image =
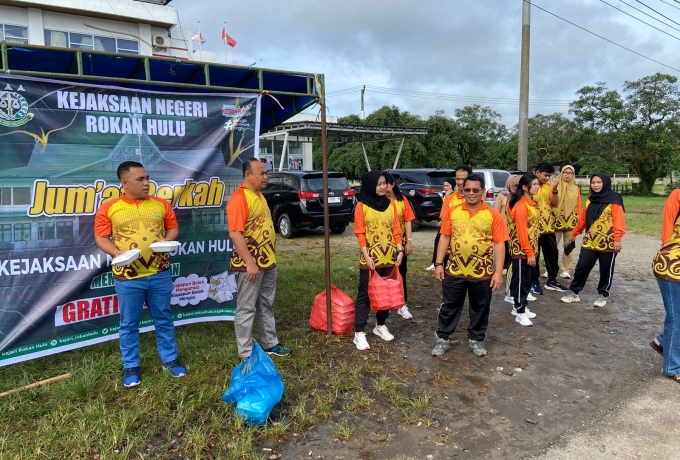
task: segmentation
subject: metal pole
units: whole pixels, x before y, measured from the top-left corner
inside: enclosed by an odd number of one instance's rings
[[[323,183],[323,208],[324,226],[325,272],[326,296],[327,322],[327,336],[332,335],[331,286],[330,244],[329,220],[328,195],[328,175],[327,140],[327,130],[325,96],[325,85],[323,75],[319,79],[320,83],[319,87],[321,115],[321,137],[322,159]]]
[[[286,156],[286,152],[288,145],[289,132],[287,131],[286,130],[284,137],[284,141],[281,156],[279,170],[279,172],[283,171],[283,167],[286,160],[287,160]]]
[[[393,169],[396,169],[404,143],[405,139],[405,137],[401,139],[401,142],[398,151],[397,155],[394,162]]]
[[[521,54],[520,96],[518,135],[518,157],[517,166],[519,171],[527,171],[528,165],[528,119],[529,97],[530,50],[530,19],[531,5],[530,0],[522,0],[522,31]]]
[[[367,171],[371,171],[371,170],[365,147],[364,143],[362,142],[361,144],[365,161],[367,167]]]
[[[364,99],[365,89],[365,85],[364,85],[361,91],[361,120],[364,120]]]

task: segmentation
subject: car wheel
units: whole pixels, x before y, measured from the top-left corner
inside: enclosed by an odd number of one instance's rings
[[[279,232],[281,236],[286,239],[294,238],[297,232],[293,226],[288,214],[284,214],[279,217],[278,224]]]
[[[411,221],[411,231],[417,231],[417,230],[422,222],[423,221],[418,222],[419,220],[420,219],[415,219]]]
[[[347,225],[345,224],[339,224],[330,227],[330,231],[334,234],[340,234],[344,233],[347,227]]]

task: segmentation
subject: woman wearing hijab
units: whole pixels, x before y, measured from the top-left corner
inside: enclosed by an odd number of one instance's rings
[[[625,232],[625,225],[623,199],[619,194],[611,190],[611,179],[605,173],[598,173],[592,176],[590,183],[590,195],[584,206],[580,211],[577,226],[572,232],[571,239],[575,239],[579,234],[585,231],[581,250],[570,289],[570,293],[562,297],[561,301],[567,303],[580,302],[579,293],[584,287],[590,273],[596,262],[599,262],[600,272],[600,279],[597,289],[599,294],[593,304],[596,307],[604,307],[610,294],[610,290],[613,277],[616,256],[621,250],[621,240]]]
[[[442,198],[444,200],[453,193],[456,185],[456,181],[455,178],[448,177],[444,179],[443,184],[444,194]],[[434,246],[432,258],[432,264],[425,270],[432,271],[436,270],[434,264],[436,260],[438,246],[441,234],[438,231],[434,242]],[[441,225],[441,218],[437,224],[439,228]],[[448,261],[445,257],[444,264]]]
[[[409,310],[407,304],[408,299],[406,278],[407,274],[407,258],[412,252],[412,233],[411,222],[416,219],[411,206],[407,198],[403,195],[393,177],[389,172],[385,171],[384,175],[387,183],[387,191],[386,195],[392,202],[397,210],[404,249],[402,261],[399,267],[399,271],[402,277],[405,303],[403,307],[397,309],[397,313],[405,319],[410,321],[413,317]]]
[[[663,372],[680,384],[680,259],[678,255],[680,251],[680,189],[676,189],[669,196],[665,203],[662,224],[662,246],[653,261],[653,270],[660,289],[666,313],[664,324],[663,333],[657,336],[650,344],[652,348],[663,356]]]
[[[575,171],[572,165],[565,165],[557,179],[558,183],[556,188],[558,193],[559,202],[557,207],[553,209],[556,219],[555,230],[556,242],[558,246],[562,240],[564,247],[571,238],[571,234],[578,222],[578,216],[581,206],[581,198],[580,189],[575,183]],[[559,260],[560,276],[565,279],[571,279],[570,271],[572,266],[572,256],[564,253]]]
[[[367,322],[370,306],[368,292],[369,270],[375,270],[381,276],[388,276],[396,265],[401,263],[404,252],[402,245],[400,224],[398,214],[395,206],[387,196],[387,183],[384,173],[378,169],[364,174],[360,191],[357,197],[359,202],[355,208],[354,231],[358,240],[361,252],[360,261],[360,274],[358,292],[355,303],[355,332],[354,343],[359,350],[370,350],[364,330]],[[390,310],[377,310],[376,315],[377,326],[372,330],[374,334],[387,341],[391,341],[395,338],[389,331],[385,323]]]

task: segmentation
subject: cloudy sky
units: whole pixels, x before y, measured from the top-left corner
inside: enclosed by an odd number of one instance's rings
[[[426,118],[439,109],[452,116],[455,109],[474,103],[490,106],[502,114],[504,123],[511,125],[517,122],[519,89],[522,0],[347,0],[332,2],[250,0],[242,2],[218,0],[173,0],[171,5],[178,9],[182,26],[194,30],[199,20],[206,43],[202,49],[224,54],[220,38],[223,22],[227,21],[227,31],[239,44],[229,50],[228,63],[300,71],[325,73],[328,95],[341,91],[328,100],[330,115],[343,116],[360,112],[360,90],[351,88],[366,85],[366,114],[386,105],[393,105]],[[550,14],[559,16],[636,52],[680,70],[680,0],[534,0],[531,15],[531,54],[530,115],[569,111],[566,105],[582,86],[605,80],[611,88],[620,88],[625,80],[635,80],[659,71],[680,77],[680,72],[651,61],[595,36]],[[666,32],[662,33],[614,8],[618,8]],[[404,90],[427,94],[414,97],[404,95]]]

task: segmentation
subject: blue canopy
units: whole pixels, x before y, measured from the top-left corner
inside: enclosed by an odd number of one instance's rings
[[[315,74],[246,67],[126,54],[116,54],[96,51],[1,43],[0,72],[31,76],[51,79],[123,87],[133,89],[173,92],[210,93],[222,93],[231,92],[268,94],[274,97],[263,97],[261,105],[260,132],[265,132],[317,102],[322,92],[323,76]]]

